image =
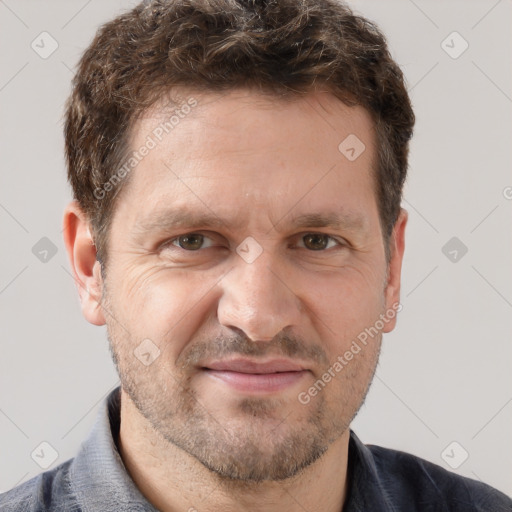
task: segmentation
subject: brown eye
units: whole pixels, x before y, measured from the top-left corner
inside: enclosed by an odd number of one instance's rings
[[[204,236],[200,234],[185,234],[187,235],[182,235],[177,238],[173,243],[183,249],[191,251],[195,251],[202,248],[204,240]]]
[[[317,251],[326,249],[331,241],[335,242],[331,237],[325,234],[317,233],[318,234],[311,233],[313,234],[308,234],[303,236],[302,238],[304,245],[307,249]]]

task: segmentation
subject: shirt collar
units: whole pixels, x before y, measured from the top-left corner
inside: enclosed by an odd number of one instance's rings
[[[397,509],[392,505],[392,500],[388,493],[377,468],[373,454],[367,446],[363,444],[354,432],[350,430],[347,476],[347,498],[342,512],[365,512],[369,510],[379,510],[379,512],[393,512]]]
[[[105,512],[116,512],[123,510],[146,512],[159,512],[145,498],[129,475],[118,451],[117,440],[120,424],[120,386],[109,394],[100,407],[94,426],[89,436],[82,445],[70,468],[71,485],[79,503],[84,511],[91,510],[101,510]],[[381,512],[390,512],[394,510],[379,476],[372,453],[359,439],[351,429],[349,444],[347,475],[347,497],[343,512],[361,512],[377,509]]]
[[[120,387],[116,387],[107,397],[101,405],[95,424],[89,436],[82,445],[70,468],[70,480],[78,502],[84,511],[101,510],[105,512],[117,512],[124,510],[150,512],[158,512],[141,493],[129,475],[120,456],[116,442],[120,424]]]

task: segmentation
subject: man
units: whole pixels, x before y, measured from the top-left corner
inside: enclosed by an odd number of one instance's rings
[[[251,510],[268,511],[512,511],[512,500],[487,485],[461,477],[411,455],[361,443],[349,426],[366,397],[378,359],[382,334],[393,330],[400,307],[400,279],[407,214],[400,206],[414,117],[400,70],[392,60],[379,29],[334,0],[260,2],[225,0],[163,0],[144,3],[102,27],[80,62],[67,108],[65,130],[69,178],[76,198],[64,212],[64,236],[86,319],[96,325],[107,325],[111,351],[122,383],[104,403],[93,431],[76,457],[0,496],[2,511],[122,511],[126,510],[197,511]]]

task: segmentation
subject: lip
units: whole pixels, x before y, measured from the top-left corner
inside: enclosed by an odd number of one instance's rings
[[[215,361],[204,365],[204,368],[211,370],[222,371],[229,371],[250,374],[272,374],[286,372],[297,372],[307,369],[299,363],[286,359],[273,359],[262,362],[248,359],[236,358],[238,359]]]
[[[275,359],[262,362],[245,359],[232,359],[234,360],[217,361],[209,363],[201,368],[207,375],[222,382],[235,390],[245,393],[268,393],[282,391],[292,386],[305,377],[309,370],[299,363],[284,359]]]

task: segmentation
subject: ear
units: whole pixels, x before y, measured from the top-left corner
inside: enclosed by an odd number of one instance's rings
[[[88,219],[79,206],[77,201],[73,201],[66,208],[64,213],[63,226],[64,241],[79,294],[83,316],[92,324],[100,326],[106,324],[101,303],[103,288],[100,263],[96,260],[96,250]]]
[[[390,260],[388,266],[387,284],[385,291],[385,297],[386,311],[396,311],[392,319],[388,314],[389,321],[385,325],[383,332],[389,332],[393,330],[396,324],[396,312],[401,310],[400,299],[401,271],[405,245],[405,229],[408,218],[408,214],[406,210],[401,208],[399,216],[396,222],[389,242],[390,246]]]

